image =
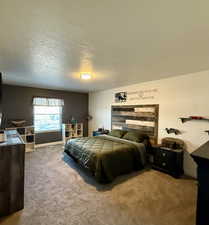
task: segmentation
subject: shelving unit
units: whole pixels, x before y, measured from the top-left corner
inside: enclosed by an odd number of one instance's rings
[[[17,130],[17,131],[21,136],[21,137],[23,140],[25,144],[25,148],[26,152],[31,152],[35,150],[35,137],[34,126],[28,126],[24,127],[14,127],[6,128],[6,130]]]
[[[69,123],[67,124],[62,124],[62,138],[64,143],[68,142],[66,141],[72,138],[76,138],[83,137],[83,123],[79,123],[73,124]]]
[[[183,123],[194,120],[199,121],[208,121],[209,123],[209,118],[205,118],[200,116],[192,116],[188,117],[181,117],[180,119],[182,123]]]

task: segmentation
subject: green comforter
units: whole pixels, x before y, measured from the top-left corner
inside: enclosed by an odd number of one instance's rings
[[[141,143],[136,143],[106,135],[103,136],[78,138],[69,140],[65,146],[65,150],[64,151],[75,159],[83,166],[92,172],[98,182],[110,182],[117,176],[123,174],[128,173],[135,170],[138,170],[144,167],[146,160],[145,145]]]

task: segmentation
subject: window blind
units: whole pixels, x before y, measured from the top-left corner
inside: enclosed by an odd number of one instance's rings
[[[33,105],[36,106],[64,106],[64,100],[62,99],[50,98],[38,97],[34,97],[33,100]]]

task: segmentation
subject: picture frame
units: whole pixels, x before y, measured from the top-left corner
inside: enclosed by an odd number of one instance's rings
[[[117,92],[119,93],[115,93],[115,103],[123,103],[127,101],[127,92]]]

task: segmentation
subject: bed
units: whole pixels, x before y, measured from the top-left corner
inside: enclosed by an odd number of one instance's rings
[[[122,174],[124,174],[144,168],[146,164],[146,157],[147,139],[140,143],[108,135],[101,135],[103,136],[89,137],[84,137],[80,138],[72,139],[67,142],[65,146],[65,153],[74,159],[80,164],[84,167],[89,170],[98,182],[102,183],[113,182],[114,178]]]
[[[65,153],[72,157],[74,159],[80,164],[91,172],[98,182],[104,183],[113,181],[115,177],[137,170],[144,168],[146,164],[147,152],[149,152],[151,145],[150,143],[155,144],[157,143],[158,135],[158,121],[159,105],[120,105],[112,106],[111,124],[112,130],[109,135],[105,135],[93,137],[87,137],[72,139],[67,142],[65,146]]]

